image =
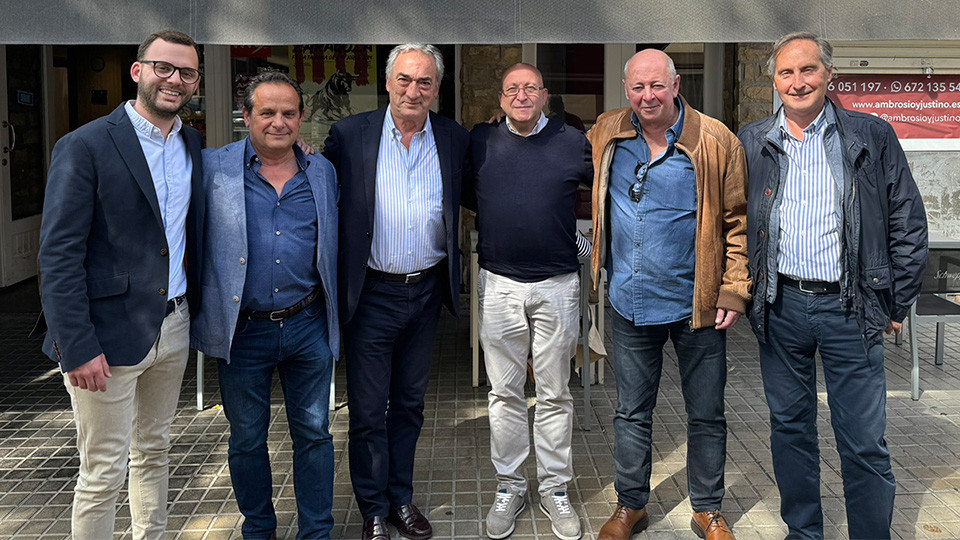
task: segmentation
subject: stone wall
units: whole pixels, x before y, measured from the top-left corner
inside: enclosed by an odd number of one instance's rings
[[[737,47],[737,102],[735,114],[735,131],[752,122],[768,116],[772,113],[773,93],[772,79],[767,75],[766,63],[772,48],[772,43],[739,43]]]
[[[522,60],[522,47],[518,45],[461,45],[461,124],[470,129],[474,124],[487,120],[494,114],[500,111],[498,96],[500,78],[506,68]]]

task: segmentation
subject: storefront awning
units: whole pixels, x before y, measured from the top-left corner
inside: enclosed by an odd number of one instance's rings
[[[438,43],[582,43],[747,42],[772,41],[784,33],[800,30],[813,31],[831,40],[960,39],[960,2],[923,0],[908,2],[878,2],[874,0],[802,0],[791,2],[776,0],[675,0],[671,2],[640,0],[332,0],[1,0],[0,44],[134,44],[156,29],[170,27],[183,30],[204,44],[284,45],[310,43],[354,43],[385,44],[412,41]]]

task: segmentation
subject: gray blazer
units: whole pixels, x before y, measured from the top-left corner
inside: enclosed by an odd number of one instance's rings
[[[191,347],[211,356],[230,360],[229,355],[240,309],[245,280],[248,249],[244,187],[244,139],[217,149],[204,149],[203,154],[203,182],[206,195],[206,221],[203,237],[207,243],[204,247],[201,281],[202,301],[199,312],[191,322]],[[309,164],[305,172],[317,207],[318,231],[316,259],[325,297],[329,345],[335,359],[339,356],[339,331],[336,275],[338,223],[337,200],[338,196],[336,176],[333,166],[319,154],[307,157]]]

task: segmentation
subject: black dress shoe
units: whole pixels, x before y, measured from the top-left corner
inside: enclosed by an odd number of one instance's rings
[[[434,532],[428,520],[419,510],[415,505],[404,505],[394,508],[388,519],[398,530],[401,535],[412,540],[424,540],[430,538]]]
[[[366,519],[363,523],[362,540],[390,540],[390,536],[386,521],[384,518],[377,516]]]

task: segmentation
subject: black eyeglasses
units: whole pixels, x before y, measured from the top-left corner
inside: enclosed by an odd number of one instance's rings
[[[635,169],[635,175],[637,180],[628,190],[628,194],[631,200],[636,203],[640,201],[642,194],[642,187],[646,179],[648,168],[648,163],[643,161],[638,160],[638,163]]]
[[[179,69],[181,81],[187,84],[191,84],[199,80],[201,73],[199,70],[193,68],[176,66],[164,61],[158,61],[140,60],[139,62],[143,64],[152,64],[155,73],[159,78],[168,79]]]

